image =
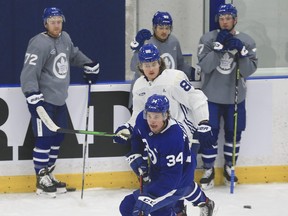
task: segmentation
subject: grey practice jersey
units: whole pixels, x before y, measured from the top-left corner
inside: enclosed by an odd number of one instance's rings
[[[203,35],[200,40],[198,48],[198,57],[199,65],[201,69],[202,82],[202,89],[209,101],[216,103],[225,104],[234,104],[235,90],[236,69],[235,54],[234,50],[232,51],[222,51],[220,52],[213,49],[216,38],[219,30],[214,30]],[[241,40],[248,51],[248,55],[245,57],[239,58],[239,66],[241,77],[239,81],[238,96],[238,103],[242,102],[246,96],[246,78],[252,74],[256,71],[257,67],[258,60],[256,56],[256,46],[255,42],[251,37],[244,33],[236,32],[235,37]]]
[[[20,79],[21,83],[21,87],[24,94],[35,92],[42,92],[44,96],[44,100],[49,103],[60,106],[65,104],[65,101],[68,95],[68,89],[70,81],[70,65],[81,67],[86,63],[92,63],[91,59],[84,55],[78,48],[74,46],[68,33],[64,32],[57,38],[53,38],[49,36],[44,32],[37,35],[30,40],[28,46],[25,56],[25,60]]]
[[[191,75],[191,66],[190,66],[184,62],[184,60],[181,49],[180,44],[178,40],[174,35],[171,34],[165,42],[161,42],[157,40],[153,35],[149,41],[148,39],[148,43],[152,43],[152,44],[156,45],[162,58],[163,58],[167,68],[170,69],[177,69],[183,71],[189,78]],[[138,56],[138,52],[136,50],[133,55],[131,60],[130,67],[131,71],[133,71],[137,74],[135,79],[136,79],[140,76],[139,73],[140,73],[137,67],[137,66],[139,62]]]

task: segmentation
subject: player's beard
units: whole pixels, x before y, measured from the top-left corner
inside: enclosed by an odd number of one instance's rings
[[[161,37],[158,37],[155,33],[154,35],[157,40],[161,42],[165,42],[169,37],[170,34],[166,35],[168,34],[163,33],[162,35],[161,33]]]
[[[48,35],[52,37],[56,38],[60,36],[62,31],[62,28],[57,27],[57,28],[50,29],[48,32]]]

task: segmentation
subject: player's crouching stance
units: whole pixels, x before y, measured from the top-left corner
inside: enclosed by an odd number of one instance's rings
[[[194,179],[194,172],[196,165],[196,156],[191,152],[187,135],[181,128],[176,120],[170,118],[169,101],[166,96],[154,94],[148,98],[143,111],[138,114],[131,138],[131,151],[127,158],[131,167],[136,174],[144,177],[145,184],[143,186],[143,190],[137,190],[123,199],[119,208],[122,216],[136,216],[140,215],[163,216],[174,216],[173,205],[177,200],[184,199],[196,206],[200,207],[200,216],[212,216],[214,208],[214,201],[210,200],[201,189],[192,179]]]

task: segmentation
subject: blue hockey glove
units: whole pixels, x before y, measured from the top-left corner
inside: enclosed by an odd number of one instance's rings
[[[93,62],[91,63],[87,63],[83,65],[84,70],[83,77],[86,82],[91,84],[96,82],[98,78],[99,70],[99,63],[97,62]]]
[[[115,135],[113,137],[114,142],[121,144],[128,144],[128,140],[130,137],[133,131],[133,127],[128,123],[126,123],[118,127],[116,131],[115,130]]]
[[[239,52],[243,49],[244,45],[243,45],[242,41],[236,38],[232,38],[230,39],[229,39],[225,47],[229,50],[233,50],[235,49],[239,51]]]
[[[146,160],[144,160],[141,154],[132,154],[128,156],[127,156],[126,160],[127,160],[129,164],[132,169],[136,174],[138,176],[142,175],[143,177],[143,182],[146,183],[150,182],[150,180],[148,170],[148,164]]]
[[[225,44],[229,39],[233,37],[233,35],[226,29],[222,29],[224,30],[220,30],[217,36],[216,41],[223,45],[225,45]]]
[[[142,214],[143,215],[148,216],[150,213],[152,208],[157,202],[151,197],[153,196],[144,193],[139,196],[135,204],[133,211],[133,216],[139,216],[141,212]]]
[[[135,38],[130,44],[130,48],[133,50],[140,50],[140,49],[144,44],[145,41],[150,39],[152,36],[151,32],[147,29],[143,29],[139,31],[138,32]]]
[[[234,38],[229,39],[226,44],[225,47],[228,50],[237,50],[240,55],[241,56],[245,56],[249,53],[248,52],[245,47],[241,40],[237,39],[239,38],[232,37]]]
[[[233,35],[226,29],[222,29],[224,30],[220,30],[216,38],[216,42],[214,44],[214,49],[219,51],[223,49],[226,43],[229,39],[233,37]]]
[[[199,124],[197,130],[198,134],[198,138],[200,145],[204,146],[206,148],[212,148],[214,144],[215,145],[213,137],[212,129],[209,123],[208,122],[204,122]]]
[[[25,94],[26,98],[26,99],[28,106],[29,112],[30,110],[31,115],[39,117],[38,116],[36,109],[39,106],[43,106],[44,104],[44,97],[42,93],[40,92],[33,92],[31,93],[30,93],[26,95]]]

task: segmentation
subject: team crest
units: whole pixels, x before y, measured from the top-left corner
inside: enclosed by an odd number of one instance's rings
[[[235,63],[233,61],[233,57],[228,54],[230,53],[226,52],[222,57],[220,61],[220,65],[218,67],[217,65],[217,70],[222,74],[226,75],[230,74],[233,70],[235,66]]]
[[[170,69],[175,69],[176,67],[174,59],[170,53],[163,53],[161,56],[161,57],[164,61],[167,68]]]
[[[65,53],[61,53],[55,57],[53,67],[53,72],[57,78],[58,77],[60,79],[65,79],[67,75],[68,71],[68,63],[67,58]]]

